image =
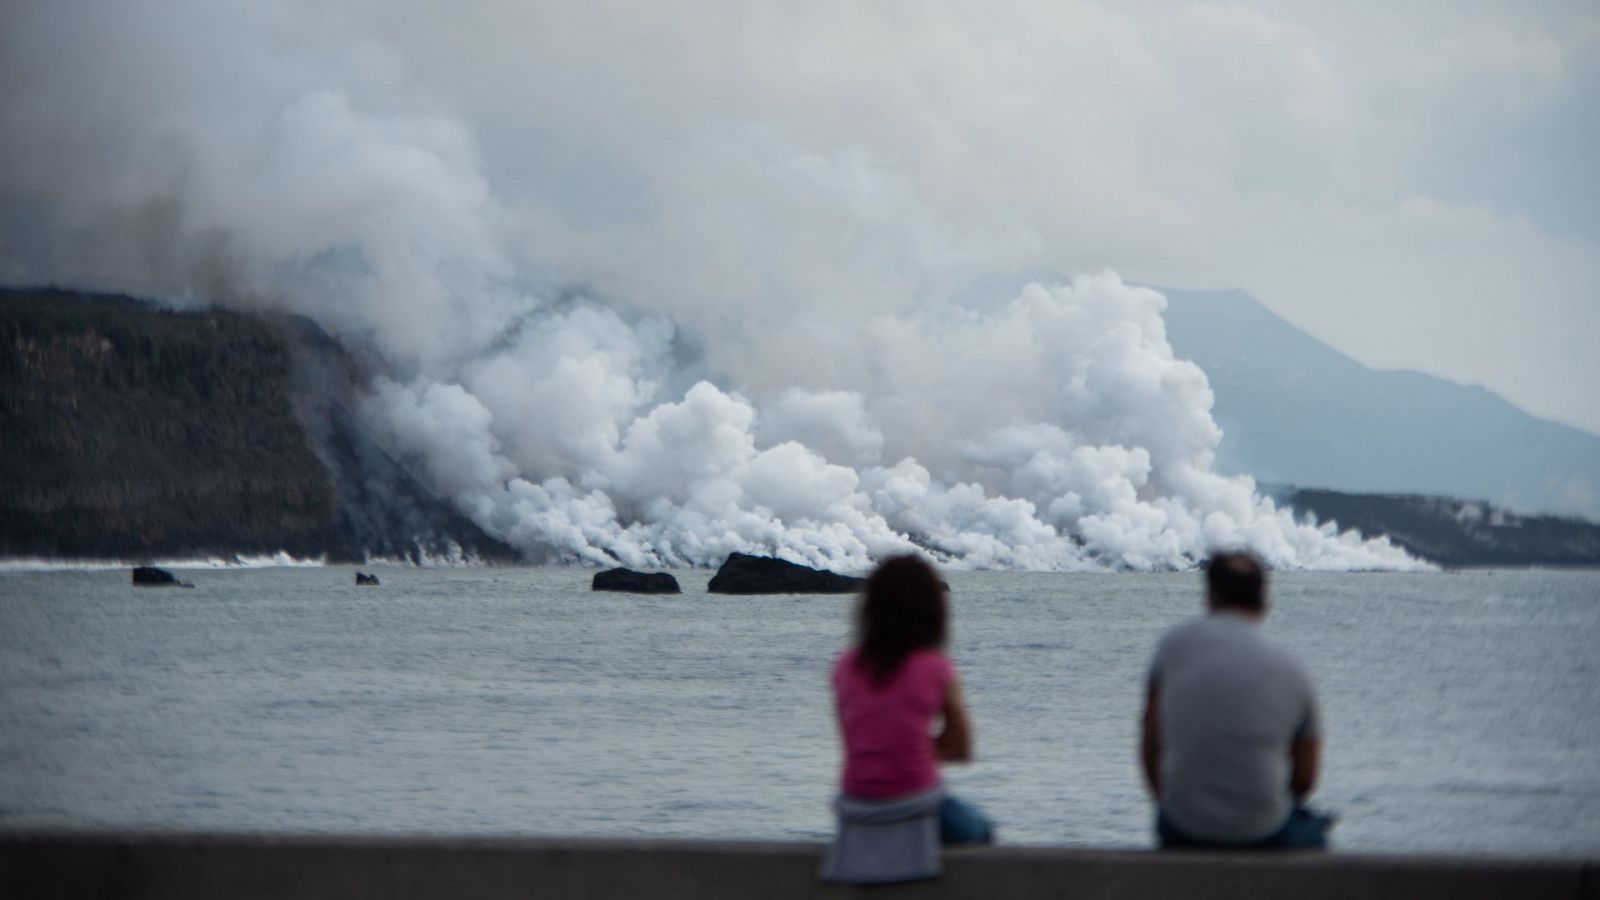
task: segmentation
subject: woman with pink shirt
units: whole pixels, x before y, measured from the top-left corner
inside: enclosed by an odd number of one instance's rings
[[[839,807],[891,810],[909,800],[909,808],[937,804],[939,842],[947,844],[993,842],[993,826],[977,807],[943,793],[938,767],[941,762],[969,762],[973,754],[972,730],[954,666],[944,654],[948,620],[947,586],[930,564],[915,555],[888,558],[868,577],[858,609],[856,644],[838,657],[832,677],[844,753]]]

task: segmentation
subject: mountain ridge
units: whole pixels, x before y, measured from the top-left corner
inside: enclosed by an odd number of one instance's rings
[[[1218,449],[1218,468],[1231,474],[1250,474],[1262,482],[1309,485],[1340,491],[1381,494],[1425,494],[1486,501],[1513,511],[1600,518],[1600,436],[1531,415],[1483,386],[1462,385],[1415,370],[1373,370],[1283,320],[1243,290],[1206,291],[1159,288],[1169,301],[1165,316],[1168,338],[1178,356],[1192,360],[1206,372],[1216,399],[1213,414],[1225,435]]]

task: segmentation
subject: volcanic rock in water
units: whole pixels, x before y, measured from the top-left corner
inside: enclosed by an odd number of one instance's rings
[[[592,590],[640,593],[681,593],[680,587],[673,575],[666,573],[644,573],[622,568],[615,568],[595,574],[592,583]]]
[[[778,559],[735,553],[729,556],[708,584],[707,592],[734,594],[766,594],[789,593],[795,594],[848,593],[858,590],[863,583],[863,579],[812,568]]]
[[[192,587],[194,585],[180,581],[168,571],[152,566],[141,566],[133,568],[131,578],[132,584],[136,586],[169,587]]]
[[[359,586],[377,586],[380,584],[378,576],[374,574],[367,574],[358,571],[355,575],[355,584]]]

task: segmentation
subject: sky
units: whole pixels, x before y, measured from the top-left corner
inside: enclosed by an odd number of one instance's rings
[[[738,544],[697,544],[732,520],[704,513],[713,496],[776,521],[799,557],[863,559],[933,521],[997,564],[1054,565],[1096,540],[1135,566],[1185,559],[1220,536],[1271,533],[1287,557],[1326,558],[1252,497],[1209,480],[1216,435],[1208,386],[1172,357],[1148,286],[1245,289],[1290,322],[1372,367],[1415,369],[1491,389],[1532,412],[1600,434],[1600,25],[1595,3],[697,2],[693,4],[382,0],[0,3],[0,282],[57,284],[306,314],[386,360],[375,420],[477,519],[502,536],[539,521],[528,544],[623,547],[640,559],[699,560]],[[794,442],[830,505],[773,493],[762,471],[786,440]],[[694,451],[741,473],[732,483],[673,469]],[[670,472],[701,486],[657,510],[650,498],[672,494],[651,472]],[[792,537],[799,520],[844,531]],[[1051,360],[1041,335],[1054,335],[1071,359]],[[678,524],[641,538],[628,523]],[[1036,480],[1004,478],[1032,458]],[[744,541],[766,530],[729,526]]]
[[[454,128],[515,236],[510,245],[539,271],[662,308],[712,310],[725,305],[906,308],[969,295],[1010,278],[1114,269],[1130,281],[1184,287],[1242,287],[1291,322],[1373,367],[1410,368],[1489,387],[1534,413],[1600,433],[1600,296],[1600,8],[1591,2],[985,3],[537,3],[490,0],[284,3],[47,4],[5,0],[6,117],[40,115],[34,103],[70,103],[70,116],[172,114],[166,103],[199,109],[241,98],[323,88],[368,114],[408,113],[416,127]],[[60,154],[43,142],[5,151],[10,194]],[[11,279],[29,273],[7,252]]]
[[[490,42],[473,12],[449,22],[425,15],[387,17],[383,33],[435,84],[444,83],[488,130],[491,169],[526,173],[530,193],[566,181],[582,216],[649,215],[695,207],[671,244],[627,247],[640,262],[618,277],[666,282],[682,256],[749,254],[724,242],[730,230],[760,230],[761,205],[744,198],[774,198],[811,214],[787,267],[747,273],[749,290],[849,302],[855,285],[917,301],[959,288],[961,279],[992,273],[1114,269],[1133,280],[1180,287],[1243,287],[1293,323],[1373,367],[1415,369],[1491,388],[1533,412],[1600,433],[1600,44],[1600,8],[1593,3],[909,4],[741,4],[683,6],[595,4],[577,19],[506,4],[474,7],[505,25]],[[824,179],[843,210],[804,197],[807,178]],[[853,287],[813,281],[819,255]],[[869,271],[884,250],[905,261],[901,272]],[[526,146],[556,142],[530,166]],[[924,223],[908,234],[901,217]]]

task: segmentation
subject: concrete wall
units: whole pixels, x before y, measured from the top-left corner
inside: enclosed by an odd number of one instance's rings
[[[148,898],[152,900],[254,900],[260,898],[420,900],[424,898],[495,900],[502,898],[619,898],[872,898],[878,900],[921,898],[1185,898],[1448,898],[1550,898],[1600,900],[1600,860],[1527,860],[1346,855],[1342,854],[1234,855],[995,847],[947,851],[945,876],[932,882],[877,888],[830,887],[815,880],[821,845],[556,839],[383,838],[42,833],[0,833],[0,898],[23,900],[66,898]]]

